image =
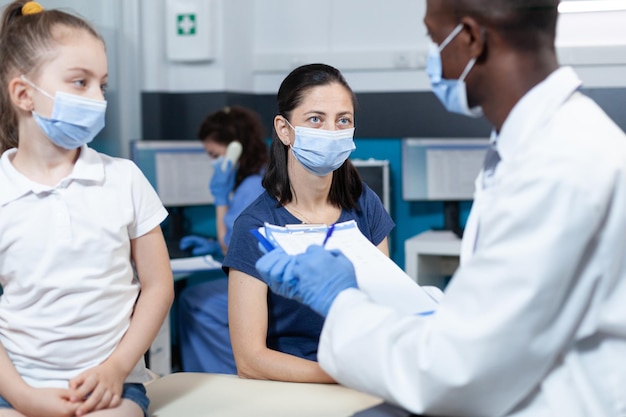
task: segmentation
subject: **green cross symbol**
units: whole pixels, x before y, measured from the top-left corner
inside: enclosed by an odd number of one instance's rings
[[[177,14],[177,34],[181,36],[196,35],[196,15],[192,13],[186,14]]]

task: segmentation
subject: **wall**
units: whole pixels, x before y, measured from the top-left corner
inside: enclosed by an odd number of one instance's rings
[[[429,83],[423,70],[428,39],[422,21],[426,3],[422,0],[319,0],[311,10],[310,3],[286,0],[177,0],[181,2],[211,1],[216,9],[214,39],[216,47],[215,60],[210,62],[174,63],[165,59],[163,26],[154,22],[163,22],[166,0],[140,0],[142,5],[143,60],[144,64],[143,91],[178,92],[188,91],[197,92],[221,91],[274,93],[289,70],[303,63],[316,61],[329,63],[341,69],[356,92],[429,91]],[[626,81],[614,67],[626,66],[626,34],[620,27],[626,16],[626,11],[601,13],[571,14],[560,16],[557,40],[562,63],[575,65],[584,72],[583,79],[588,87],[626,87]]]
[[[212,18],[210,24],[210,42],[213,48],[215,59],[208,61],[184,62],[168,60],[166,51],[165,30],[167,0],[137,0],[141,2],[142,64],[142,91],[179,92],[235,91],[253,91],[252,78],[254,11],[254,0],[178,0],[179,3],[209,3],[212,11]]]

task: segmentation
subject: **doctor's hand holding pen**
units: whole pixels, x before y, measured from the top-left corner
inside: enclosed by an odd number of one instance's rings
[[[279,248],[273,250],[261,257],[256,263],[256,267],[264,281],[273,292],[284,297],[293,299],[305,304],[325,318],[332,304],[339,293],[348,288],[358,288],[353,264],[339,249],[327,250],[321,245],[311,245],[304,253],[297,255],[289,255]]]

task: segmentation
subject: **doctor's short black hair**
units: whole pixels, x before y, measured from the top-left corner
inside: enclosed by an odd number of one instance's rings
[[[541,46],[553,44],[555,39],[559,0],[438,0],[445,2],[445,8],[451,12],[458,21],[464,16],[474,17],[480,24],[498,31],[508,44],[520,50],[534,50]]]

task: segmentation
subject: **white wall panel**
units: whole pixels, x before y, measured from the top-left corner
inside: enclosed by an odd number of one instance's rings
[[[422,91],[430,88],[423,71],[427,43],[426,30],[422,21],[425,10],[425,0],[320,0],[314,3],[296,0],[215,0],[215,61],[200,63],[177,63],[166,60],[163,28],[165,0],[46,0],[45,7],[69,7],[93,20],[108,38],[110,61],[115,63],[112,73],[123,67],[123,79],[136,83],[142,91],[192,92],[228,91],[273,93],[284,76],[296,66],[310,62],[326,62],[341,69],[357,91]],[[626,68],[626,33],[622,28],[626,12],[565,14],[559,18],[557,41],[561,62],[575,66],[588,87],[626,86],[626,79],[617,75]],[[115,78],[112,87],[121,93],[134,90],[128,83],[120,89]],[[136,43],[138,37],[141,42],[140,48]]]
[[[611,45],[626,45],[626,32],[623,27],[626,22],[626,11],[614,11],[610,12],[577,13],[563,14],[559,17],[557,37],[557,45],[562,46],[588,46]]]

